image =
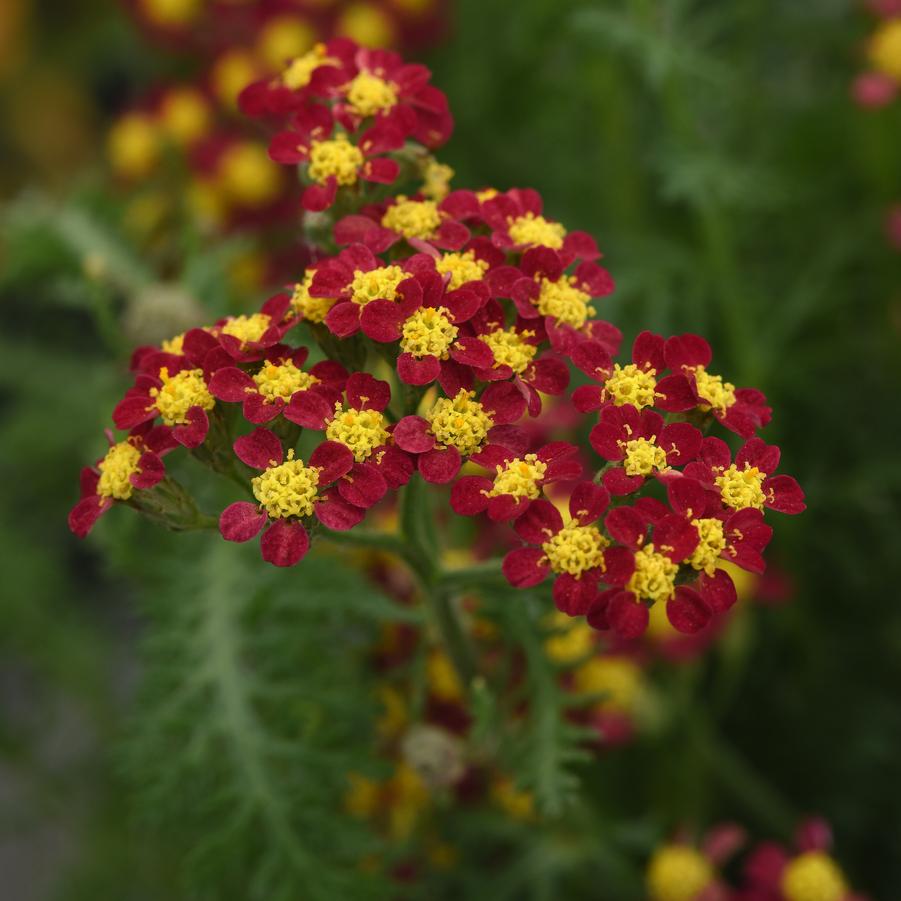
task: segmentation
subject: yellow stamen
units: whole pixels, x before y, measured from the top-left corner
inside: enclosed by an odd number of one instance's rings
[[[508,231],[514,243],[520,245],[541,245],[557,250],[561,248],[567,232],[561,223],[548,221],[544,217],[529,212],[523,215],[508,220]]]
[[[635,570],[626,587],[638,597],[656,602],[669,600],[675,593],[675,579],[679,569],[678,565],[662,554],[655,552],[654,544],[649,544],[635,552]]]
[[[569,325],[580,329],[588,318],[595,315],[595,310],[590,304],[590,295],[576,287],[576,278],[563,276],[557,282],[542,277],[539,282],[539,294],[536,305],[540,314],[554,319],[556,323]]]
[[[111,446],[104,458],[98,465],[100,476],[97,486],[96,492],[100,497],[121,500],[128,500],[135,489],[130,480],[131,476],[141,472],[138,463],[142,455],[140,450],[130,441],[124,441]]]
[[[345,133],[339,133],[336,138],[322,141],[313,141],[310,152],[308,175],[314,181],[323,185],[333,176],[339,185],[348,186],[356,183],[359,171],[366,159],[360,148],[351,143]]]
[[[603,551],[610,544],[595,525],[581,526],[577,520],[573,520],[542,544],[542,548],[554,573],[567,573],[578,578],[586,571],[592,569],[599,569],[603,572],[605,568]]]
[[[429,200],[421,201],[407,200],[403,195],[399,195],[397,202],[388,208],[384,214],[381,221],[382,226],[400,234],[405,238],[428,239],[432,237],[441,224],[441,216],[434,201]]]
[[[160,369],[159,377],[163,384],[160,388],[154,387],[149,390],[151,396],[164,424],[169,426],[186,424],[188,410],[196,406],[208,411],[214,408],[215,400],[209,392],[201,369],[183,370],[170,378],[167,367]]]
[[[715,482],[721,492],[723,503],[736,510],[751,508],[762,510],[765,506],[766,496],[762,487],[767,475],[756,467],[752,467],[747,464],[740,470],[734,463],[716,477]]]
[[[326,439],[341,443],[352,451],[357,462],[363,462],[370,456],[375,448],[385,444],[389,438],[384,416],[379,412],[372,410],[359,410],[336,403],[334,416],[326,428]]]
[[[273,518],[304,517],[311,515],[317,498],[320,468],[306,466],[302,460],[294,458],[294,449],[288,451],[287,460],[281,464],[270,466],[259,476],[253,478],[251,482],[254,495],[268,515]]]
[[[457,337],[459,329],[449,320],[449,310],[443,307],[435,308],[425,307],[418,310],[406,320],[403,326],[400,345],[403,352],[411,354],[415,357],[433,356],[442,359],[448,359],[449,349]]]
[[[474,392],[461,389],[454,398],[439,398],[427,415],[431,432],[440,444],[450,447],[455,447],[463,456],[469,456],[480,448],[493,424],[493,418],[474,397]]]
[[[252,376],[258,391],[268,404],[279,399],[287,401],[297,392],[307,390],[319,381],[315,376],[300,369],[290,359],[277,364],[267,360],[260,371]]]

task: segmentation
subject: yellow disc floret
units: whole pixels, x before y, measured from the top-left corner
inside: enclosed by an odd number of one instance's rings
[[[320,184],[324,184],[333,176],[339,185],[348,186],[356,183],[359,171],[366,159],[360,148],[351,143],[345,133],[339,133],[336,138],[322,141],[313,141],[310,152],[308,174],[311,179]]]
[[[389,438],[384,416],[380,412],[372,410],[358,410],[354,408],[347,408],[336,402],[334,416],[326,428],[326,436],[328,440],[339,442],[351,450],[357,462],[363,462],[371,455],[374,449],[386,443]]]
[[[788,863],[783,872],[781,880],[781,889],[786,901],[840,901],[847,895],[848,887],[841,871],[834,861],[821,851],[811,851],[800,855]]]
[[[474,392],[461,389],[454,398],[439,398],[427,415],[432,434],[440,444],[456,448],[464,457],[474,453],[480,448],[493,424],[493,417],[474,397]]]
[[[696,527],[699,537],[699,542],[688,561],[694,569],[704,571],[709,577],[714,574],[718,561],[726,546],[726,540],[722,521],[715,518],[692,519],[692,524]]]
[[[396,88],[393,84],[373,74],[362,71],[350,82],[347,92],[347,101],[354,113],[362,117],[368,117],[391,109],[396,105],[398,98]]]
[[[258,313],[250,315],[242,315],[230,318],[221,328],[221,333],[234,337],[240,341],[243,348],[247,343],[259,341],[270,327],[272,318],[266,314]]]
[[[623,463],[626,474],[631,477],[638,476],[648,476],[667,467],[667,460],[665,451],[654,443],[653,439],[637,438],[619,443],[626,454]]]
[[[716,477],[715,482],[720,490],[723,503],[736,510],[751,508],[763,510],[766,500],[766,496],[762,487],[767,475],[758,469],[747,464],[741,470],[733,463]]]
[[[558,222],[552,222],[539,215],[529,212],[523,215],[508,220],[508,232],[514,243],[518,245],[541,245],[557,250],[561,248],[566,234],[565,228]]]
[[[311,374],[300,369],[289,359],[277,364],[267,360],[260,371],[252,376],[256,386],[257,390],[268,404],[278,399],[285,401],[289,400],[296,392],[307,390],[318,382],[317,378]]]
[[[539,484],[544,477],[548,466],[534,454],[528,454],[521,458],[516,458],[496,467],[496,473],[492,489],[486,495],[492,497],[503,495],[508,495],[518,498],[537,499],[541,491]]]
[[[339,61],[327,56],[327,51],[324,44],[318,43],[310,51],[294,59],[285,70],[281,77],[282,83],[291,90],[300,90],[308,85],[316,68],[323,65],[337,66]]]
[[[441,224],[441,216],[435,202],[430,200],[418,201],[406,199],[403,195],[399,195],[397,202],[388,208],[384,214],[381,221],[382,226],[398,233],[408,239],[412,238],[427,239],[432,237]]]
[[[562,277],[555,281],[542,277],[539,282],[539,295],[536,302],[537,309],[541,315],[553,318],[557,324],[564,324],[579,329],[589,317],[594,316],[595,310],[590,304],[590,295],[578,288],[574,277]]]
[[[877,29],[870,42],[868,50],[868,54],[873,67],[877,70],[896,80],[901,81],[901,17],[888,20]]]
[[[95,492],[102,498],[111,498],[119,500],[128,500],[135,489],[130,480],[132,476],[140,472],[138,465],[142,453],[131,441],[124,441],[111,446],[104,458],[98,465],[100,476]]]
[[[680,567],[666,556],[656,552],[653,544],[649,544],[634,553],[635,571],[628,581],[626,588],[637,596],[657,602],[669,600],[675,594],[675,579]]]
[[[447,359],[450,347],[456,339],[459,331],[449,318],[449,310],[443,307],[423,307],[413,313],[404,323],[400,342],[401,350],[418,358],[432,356],[442,359]]]
[[[169,376],[168,368],[162,367],[159,373],[159,379],[163,383],[161,387],[150,388],[150,394],[165,425],[181,425],[187,422],[187,414],[190,409],[196,406],[208,411],[215,407],[215,400],[208,389],[201,369],[182,370],[173,376]]]
[[[651,901],[696,901],[699,894],[714,881],[714,873],[710,863],[701,853],[694,849],[683,845],[670,845],[657,849],[648,866],[647,879],[648,890]]]
[[[499,329],[479,336],[482,341],[490,347],[494,356],[494,367],[509,366],[515,374],[520,374],[529,366],[536,354],[538,349],[536,345],[528,343],[527,338],[534,337],[535,332],[527,331],[521,332],[514,329]]]
[[[270,466],[260,475],[251,480],[254,495],[270,518],[305,517],[312,514],[317,497],[320,469],[305,465],[302,460],[294,458],[293,449],[288,451],[287,460],[280,464]]]
[[[363,306],[376,299],[395,300],[397,296],[397,289],[400,283],[410,276],[397,265],[389,265],[367,271],[355,270],[353,279],[350,285],[351,300],[358,305]]]
[[[592,525],[582,526],[577,520],[573,520],[542,544],[542,548],[554,573],[568,573],[578,579],[586,570],[597,569],[603,571],[605,567],[603,552],[609,543],[596,526]]]
[[[643,677],[640,667],[630,660],[620,656],[596,656],[577,668],[574,673],[574,686],[580,694],[600,694],[604,696],[596,706],[600,709],[625,713],[631,712],[634,708],[642,690]]]
[[[643,370],[635,364],[631,363],[624,366],[614,363],[614,372],[606,381],[604,387],[616,406],[631,405],[639,409],[654,405],[656,396],[656,371],[652,369]]]
[[[320,297],[314,297],[309,294],[315,272],[311,271],[306,273],[302,281],[296,284],[291,299],[291,308],[298,315],[309,322],[318,323],[323,322],[329,312],[336,302],[336,298]]]
[[[707,403],[705,407],[714,409],[722,415],[736,402],[735,386],[723,380],[722,376],[708,373],[702,365],[693,368],[698,393]]]
[[[435,264],[436,271],[442,275],[450,274],[450,279],[448,285],[448,290],[456,290],[466,283],[472,281],[482,280],[490,265],[485,261],[476,257],[473,250],[463,252],[457,253],[445,253]]]
[[[421,193],[431,200],[441,202],[450,192],[450,184],[455,172],[449,165],[441,163],[430,156],[422,172],[423,182],[421,189]]]
[[[181,355],[183,351],[183,344],[185,336],[185,333],[181,333],[173,337],[162,341],[161,346],[162,351],[175,355]]]

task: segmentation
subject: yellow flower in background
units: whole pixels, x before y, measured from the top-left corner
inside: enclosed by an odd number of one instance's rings
[[[336,24],[336,34],[348,37],[365,46],[375,48],[387,47],[395,41],[395,31],[392,19],[380,8],[368,3],[361,2],[350,5],[340,16]]]
[[[218,167],[218,180],[223,190],[232,202],[238,206],[248,208],[260,208],[272,202],[280,195],[283,182],[281,168],[269,158],[265,146],[249,141],[235,144],[223,154]]]
[[[312,24],[300,15],[286,14],[270,18],[261,29],[256,42],[256,53],[268,71],[273,73],[281,71],[291,60],[307,52],[317,41],[317,33]]]
[[[563,666],[573,664],[587,656],[596,646],[597,632],[589,626],[585,620],[570,617],[556,610],[548,618],[548,624],[559,631],[547,638],[544,644],[545,652],[550,660]]]
[[[695,901],[700,893],[714,882],[714,873],[710,862],[697,850],[686,845],[674,845],[661,846],[654,854],[649,864],[647,872],[647,884],[650,901]]]
[[[259,65],[251,53],[239,48],[233,48],[220,55],[212,66],[210,77],[210,82],[215,96],[227,107],[236,108],[238,96],[242,90],[261,76]]]
[[[643,671],[637,664],[627,658],[619,656],[597,656],[578,667],[574,673],[574,687],[581,694],[599,694],[605,696],[596,704],[596,709],[621,713],[633,713],[644,691],[645,683]]]
[[[181,27],[190,23],[198,17],[203,10],[205,0],[138,0],[138,7],[141,13],[152,23],[163,27]]]
[[[463,689],[456,671],[448,656],[442,651],[436,649],[429,653],[426,668],[427,681],[430,693],[441,701],[450,702],[455,702],[463,699]]]
[[[894,18],[886,21],[876,30],[870,40],[868,48],[868,54],[871,64],[876,70],[885,74],[896,80],[901,81],[901,18]]]
[[[107,140],[107,151],[110,164],[117,175],[129,179],[139,179],[148,176],[156,166],[160,157],[160,133],[157,125],[153,118],[146,113],[132,112],[121,117],[111,128]]]
[[[493,782],[490,789],[492,801],[505,813],[513,819],[519,821],[529,821],[535,817],[535,810],[534,797],[531,792],[521,790],[516,787],[512,780],[506,777],[500,777]]]
[[[787,901],[841,901],[848,894],[848,886],[840,869],[830,857],[821,851],[810,851],[796,857],[786,865],[781,878],[781,890]]]
[[[164,133],[181,145],[193,144],[209,132],[212,122],[212,115],[208,101],[198,89],[191,87],[177,87],[168,91],[161,102],[159,110],[159,122]]]

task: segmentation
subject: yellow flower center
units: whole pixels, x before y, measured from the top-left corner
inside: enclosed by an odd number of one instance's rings
[[[528,343],[525,338],[534,336],[534,332],[520,332],[512,329],[497,329],[487,334],[479,336],[491,349],[494,355],[494,364],[495,368],[506,365],[510,367],[515,374],[520,374],[528,367],[538,350],[537,346]]]
[[[278,364],[269,361],[265,362],[262,369],[252,376],[258,391],[268,404],[278,399],[287,401],[298,391],[306,390],[318,382],[316,376],[299,369],[292,361],[288,360]]]
[[[183,350],[183,344],[186,333],[182,333],[161,342],[161,348],[164,352],[176,355],[182,354]]]
[[[314,141],[311,146],[308,173],[310,178],[320,184],[324,184],[333,176],[339,185],[352,185],[356,183],[359,170],[365,160],[363,152],[349,141],[346,135],[340,133],[336,138],[322,141]]]
[[[407,200],[404,196],[400,195],[397,202],[387,209],[381,220],[382,226],[400,234],[405,238],[430,239],[441,224],[441,217],[435,202],[430,200],[420,201]]]
[[[270,466],[260,475],[251,479],[253,494],[271,518],[304,517],[312,514],[317,496],[320,468],[306,466],[302,460],[294,458],[294,449],[288,451],[287,460],[281,464]]]
[[[161,106],[160,115],[163,128],[178,143],[189,144],[195,141],[207,132],[211,123],[211,113],[209,105],[201,92],[193,88],[174,89],[167,94]]]
[[[716,477],[715,482],[720,489],[723,502],[728,506],[736,510],[740,510],[751,507],[763,510],[766,498],[762,486],[767,474],[761,472],[757,467],[752,467],[745,463],[744,469],[740,469],[733,463],[728,469],[724,469],[720,475]]]
[[[286,61],[295,59],[315,46],[316,34],[312,24],[290,12],[270,18],[260,30],[256,44],[256,50],[270,71],[278,71],[285,65]]]
[[[291,300],[291,308],[298,315],[302,316],[305,320],[315,323],[322,323],[336,302],[336,298],[314,297],[310,295],[310,289],[315,273],[311,271],[304,276],[303,280],[295,285]]]
[[[656,394],[656,371],[652,369],[648,370],[642,370],[635,364],[630,363],[623,367],[618,364],[614,364],[614,372],[605,383],[605,388],[616,406],[631,405],[639,409],[654,405]]]
[[[396,299],[398,285],[409,276],[400,266],[390,265],[367,271],[355,270],[353,280],[350,286],[351,298],[354,303],[363,306],[376,299],[385,299],[391,301]]]
[[[365,72],[361,72],[351,81],[347,94],[347,100],[354,112],[361,117],[368,117],[393,108],[397,102],[397,93],[394,85],[372,74]]]
[[[726,547],[726,542],[723,524],[718,518],[704,518],[702,519],[693,519],[692,524],[697,528],[699,536],[699,543],[688,561],[695,570],[703,570],[709,577],[714,574],[718,560]]]
[[[596,632],[583,620],[573,619],[559,611],[554,611],[549,618],[549,624],[557,629],[561,630],[558,634],[554,634],[545,641],[544,646],[545,652],[549,659],[561,665],[571,664],[583,658],[595,648],[595,638]]]
[[[714,881],[714,874],[709,861],[695,849],[679,845],[670,845],[658,849],[650,861],[647,874],[648,889],[651,901],[695,901],[698,895]]]
[[[848,887],[840,870],[833,860],[821,851],[811,851],[798,856],[787,865],[781,878],[781,890],[787,901],[840,901],[848,893]]]
[[[655,444],[653,439],[639,438],[617,442],[625,450],[624,467],[627,476],[649,476],[655,471],[664,470],[667,465],[666,454],[664,450]]]
[[[243,346],[250,342],[255,342],[260,340],[270,326],[272,318],[266,314],[258,313],[247,316],[243,315],[230,318],[221,329],[222,333],[237,338]]]
[[[627,589],[640,598],[647,598],[655,602],[668,600],[673,597],[675,590],[674,581],[679,569],[678,565],[662,554],[656,553],[653,544],[649,544],[635,552],[635,570],[627,585]]]
[[[722,414],[736,402],[735,385],[728,382],[724,382],[722,376],[708,373],[703,366],[697,366],[692,369],[695,375],[698,394],[709,402],[709,407],[703,405],[708,409],[713,408]]]
[[[140,472],[138,462],[141,456],[141,451],[128,441],[123,441],[111,446],[104,458],[98,465],[101,474],[97,486],[96,493],[103,498],[113,498],[119,500],[126,500],[132,495],[134,488],[130,481],[131,476]]]
[[[590,304],[590,295],[576,287],[575,277],[562,277],[555,282],[542,277],[539,284],[540,290],[536,305],[540,315],[552,317],[558,324],[565,324],[579,329],[590,316],[595,316],[595,310]]]
[[[338,65],[337,60],[327,57],[325,45],[320,43],[316,45],[308,52],[294,59],[281,76],[282,83],[291,90],[298,90],[307,86],[315,69],[321,65]]]
[[[269,158],[265,148],[248,142],[236,145],[228,150],[223,156],[219,165],[219,178],[224,189],[237,203],[252,207],[262,206],[273,201],[282,190],[282,174],[278,165]]]
[[[573,520],[542,544],[542,548],[554,573],[567,573],[579,578],[583,572],[592,569],[599,569],[603,571],[605,567],[603,553],[609,542],[595,525],[581,526],[577,520]]]
[[[336,34],[350,38],[364,47],[378,48],[392,46],[397,39],[394,22],[386,10],[369,2],[356,2],[346,6],[334,26]]]
[[[215,405],[215,400],[209,392],[201,369],[183,370],[170,378],[167,367],[160,369],[159,377],[163,384],[160,388],[154,387],[150,389],[150,394],[154,399],[154,403],[165,425],[173,426],[187,423],[187,411],[196,405],[210,411]]]
[[[492,497],[503,495],[510,495],[516,498],[526,498],[533,500],[540,496],[540,488],[538,483],[546,473],[547,465],[534,454],[527,454],[522,458],[518,458],[508,461],[505,465],[496,467],[496,474],[493,487],[486,495]]]
[[[875,69],[897,80],[901,80],[901,18],[895,18],[887,21],[876,31],[870,42],[868,52],[871,63]]]
[[[439,398],[426,416],[430,424],[430,431],[440,444],[455,448],[464,456],[470,455],[480,448],[493,424],[493,418],[474,397],[474,392],[461,389],[454,398]]]
[[[577,691],[582,694],[601,694],[605,696],[596,706],[601,709],[625,713],[632,712],[641,693],[643,679],[640,667],[624,657],[604,657],[594,657],[576,669],[574,675],[574,684]]]
[[[434,201],[441,201],[450,193],[450,183],[455,173],[450,166],[439,162],[432,157],[429,157],[423,172],[423,182],[421,191],[425,196]]]
[[[485,261],[477,258],[472,250],[459,253],[445,253],[436,263],[436,271],[442,275],[451,274],[448,286],[449,290],[456,290],[466,283],[471,281],[482,280],[490,265]]]
[[[142,113],[131,113],[124,116],[112,126],[108,138],[108,154],[111,165],[117,173],[129,178],[139,178],[148,174],[158,161],[160,148],[158,131],[155,123],[149,116]]]
[[[389,437],[383,414],[373,410],[358,410],[354,408],[346,408],[336,402],[334,418],[329,422],[326,431],[327,439],[341,443],[352,451],[357,462],[363,462],[371,455],[374,449],[386,443]]]
[[[529,212],[521,216],[508,219],[508,230],[511,238],[515,244],[526,245],[542,245],[558,251],[563,245],[566,231],[562,224],[555,222],[550,222],[540,215]]]
[[[446,360],[450,347],[456,338],[459,330],[448,318],[449,312],[445,307],[436,308],[426,307],[418,310],[407,319],[403,326],[400,345],[403,352],[412,354],[416,358],[431,356]]]

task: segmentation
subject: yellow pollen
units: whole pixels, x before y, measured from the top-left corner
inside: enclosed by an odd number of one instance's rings
[[[436,271],[442,275],[451,274],[448,286],[449,290],[455,290],[470,281],[482,280],[490,265],[485,261],[477,258],[472,250],[459,253],[445,253],[436,263]]]
[[[253,494],[271,518],[304,517],[311,515],[317,498],[320,468],[306,466],[302,460],[294,458],[294,449],[288,451],[287,460],[281,464],[270,466],[260,475],[251,479]]]
[[[310,296],[310,289],[314,276],[314,271],[307,272],[302,281],[295,285],[291,300],[291,307],[294,312],[306,320],[315,323],[321,323],[336,302],[336,298],[314,297]]]
[[[411,354],[415,357],[433,356],[442,359],[447,359],[450,347],[456,338],[459,330],[449,319],[449,310],[443,307],[435,308],[425,307],[419,309],[408,318],[403,326],[400,344],[402,352]]]
[[[688,561],[694,569],[704,571],[708,576],[712,576],[716,569],[718,560],[726,547],[726,542],[723,524],[718,518],[704,518],[702,519],[693,519],[692,524],[697,528],[699,536],[699,543]]]
[[[750,507],[763,510],[766,498],[762,485],[767,476],[756,467],[752,467],[745,463],[744,469],[740,469],[733,463],[715,479],[715,483],[720,489],[723,503],[736,510],[746,509]]]
[[[538,484],[543,478],[546,472],[547,464],[542,461],[534,454],[528,454],[521,458],[517,458],[509,461],[504,465],[497,465],[493,488],[487,492],[487,496],[492,497],[503,495],[510,495],[516,498],[525,498],[533,500],[539,497],[541,490]]]
[[[575,328],[580,328],[588,318],[595,315],[595,310],[590,304],[590,295],[576,287],[575,278],[571,276],[554,281],[542,277],[538,285],[540,290],[536,305],[540,314],[554,319],[556,323],[569,325]]]
[[[724,382],[722,376],[708,373],[702,365],[692,368],[695,376],[698,394],[708,402],[702,408],[717,410],[721,415],[736,402],[735,386],[728,382]]]
[[[298,90],[307,86],[315,69],[322,65],[337,66],[339,61],[327,56],[325,44],[318,43],[310,51],[294,59],[281,76],[282,83],[291,90]]]
[[[445,446],[454,447],[464,456],[469,456],[480,448],[493,424],[493,418],[474,397],[474,392],[461,389],[454,398],[439,398],[427,415],[431,432],[438,442]]]
[[[306,390],[318,382],[316,377],[300,369],[289,359],[279,364],[267,360],[260,371],[252,376],[258,391],[268,404],[278,399],[287,401],[297,392]]]
[[[653,405],[656,397],[656,373],[654,369],[642,370],[635,364],[630,363],[622,367],[618,364],[614,364],[614,373],[605,381],[605,388],[616,406],[631,405],[639,409]]]
[[[842,873],[834,861],[821,851],[811,851],[800,855],[788,863],[783,872],[781,880],[781,889],[786,901],[841,901],[847,894],[848,888]]]
[[[371,455],[374,449],[386,443],[388,439],[384,416],[379,412],[372,410],[358,410],[354,408],[346,408],[336,402],[334,418],[327,425],[326,434],[327,439],[341,443],[352,451],[357,462],[363,462]]]
[[[516,245],[542,245],[558,251],[562,246],[567,232],[561,223],[548,221],[543,217],[530,212],[508,220],[508,230],[511,238]]]
[[[271,325],[271,317],[266,314],[258,313],[247,316],[243,315],[231,318],[221,327],[222,334],[234,337],[240,341],[243,348],[247,343],[259,341]]]
[[[656,553],[653,544],[649,544],[635,552],[635,570],[627,585],[627,589],[640,598],[649,599],[655,602],[670,600],[675,594],[675,579],[679,569],[678,565],[662,554]]]
[[[119,500],[128,500],[135,489],[129,480],[131,476],[140,472],[138,465],[142,452],[129,441],[124,441],[111,446],[104,458],[98,465],[101,474],[97,485],[96,492],[101,498],[113,498]]]
[[[410,276],[397,265],[390,265],[367,271],[355,270],[353,280],[350,285],[351,299],[354,303],[363,306],[376,299],[395,300],[397,296],[397,288],[400,283]]]
[[[563,665],[572,664],[585,657],[595,648],[595,637],[597,633],[583,620],[574,619],[559,611],[555,610],[549,618],[549,624],[560,631],[545,640],[544,646],[545,652],[549,659],[556,663]]]
[[[165,425],[179,425],[187,423],[187,411],[196,405],[207,411],[215,407],[215,400],[209,392],[201,369],[183,370],[170,378],[167,367],[162,367],[158,376],[163,383],[161,388],[154,387],[150,389],[150,394],[154,399],[154,404]]]
[[[395,86],[379,77],[367,72],[360,72],[350,83],[347,93],[347,100],[353,111],[361,117],[368,117],[389,110],[395,106],[398,99]]]
[[[542,548],[554,573],[568,573],[578,579],[586,570],[599,569],[603,572],[605,568],[603,553],[609,542],[594,525],[581,526],[577,520],[573,520],[542,544]]]
[[[161,348],[164,352],[176,355],[182,354],[183,350],[183,345],[185,334],[181,333],[169,339],[162,341]]]
[[[633,662],[623,657],[596,656],[577,668],[574,674],[574,684],[577,691],[582,694],[601,694],[605,696],[595,705],[599,709],[627,713],[634,709],[641,693],[643,680],[641,668]]]
[[[682,845],[668,845],[657,850],[649,863],[647,874],[647,884],[651,901],[695,901],[698,895],[714,881],[714,872],[708,860],[698,850]]]
[[[625,450],[624,468],[627,476],[648,476],[667,467],[666,452],[654,443],[654,439],[637,438],[617,443]]]
[[[441,224],[441,216],[434,201],[429,200],[421,201],[407,200],[403,195],[399,195],[397,202],[388,208],[381,219],[381,226],[401,234],[405,238],[430,239]]]
[[[430,156],[423,170],[423,181],[421,193],[431,200],[439,202],[445,198],[450,192],[450,184],[455,172],[450,166],[439,162]]]
[[[522,332],[512,329],[497,329],[487,334],[478,336],[491,348],[494,355],[494,367],[508,366],[517,374],[522,373],[529,365],[536,354],[538,349],[536,345],[530,344],[524,339],[534,336],[534,332]]]
[[[356,146],[351,143],[345,134],[339,133],[337,137],[329,140],[312,142],[308,170],[309,178],[320,184],[324,184],[333,176],[339,185],[348,186],[356,183],[359,171],[365,160],[363,152]]]
[[[895,18],[886,21],[875,33],[871,39],[868,50],[869,59],[875,69],[896,80],[901,81],[901,18]]]

